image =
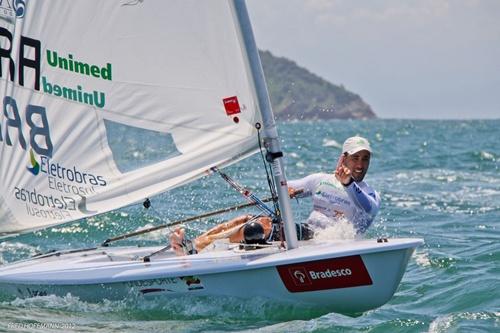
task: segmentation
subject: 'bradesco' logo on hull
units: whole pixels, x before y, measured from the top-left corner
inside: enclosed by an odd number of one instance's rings
[[[40,156],[39,162],[37,159],[33,150],[30,150],[29,165],[27,168],[29,172],[36,176],[41,173],[47,174],[49,177],[56,178],[63,181],[67,181],[81,185],[94,186],[106,186],[107,182],[103,176],[81,171],[74,166],[69,168],[56,162],[52,162],[48,156]]]
[[[373,283],[361,257],[360,255],[322,260],[278,266],[277,270],[287,290],[291,292],[303,292],[320,290],[344,288],[351,287],[369,285]]]

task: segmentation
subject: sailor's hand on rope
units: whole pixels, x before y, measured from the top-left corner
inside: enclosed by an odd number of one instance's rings
[[[304,192],[304,190],[302,189],[296,189],[289,187],[288,188],[288,193],[290,198],[292,198],[296,197]]]
[[[195,242],[189,239],[185,238],[185,230],[182,228],[178,228],[173,232],[169,235],[170,241],[170,247],[174,250],[176,254],[180,256],[185,255],[197,254],[198,253]]]
[[[185,235],[185,230],[182,228],[178,228],[172,232],[169,236],[172,249],[174,250],[177,255],[181,256],[185,254],[184,251],[182,243],[184,239]]]

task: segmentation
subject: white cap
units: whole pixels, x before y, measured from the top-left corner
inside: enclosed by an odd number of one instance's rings
[[[371,153],[372,152],[369,141],[363,137],[355,136],[347,139],[346,140],[343,145],[343,149],[342,152],[344,153],[348,153],[349,155],[354,154],[362,150],[366,150],[370,152]]]

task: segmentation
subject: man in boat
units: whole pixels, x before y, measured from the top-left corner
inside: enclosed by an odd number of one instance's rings
[[[341,156],[340,156],[334,173],[315,173],[298,180],[293,180],[288,183],[292,195],[297,188],[303,190],[303,196],[312,196],[313,204],[313,210],[306,222],[316,230],[326,228],[340,220],[347,220],[352,224],[357,233],[364,233],[372,223],[380,207],[380,198],[377,192],[363,180],[368,170],[372,151],[369,141],[363,137],[355,136],[349,138],[344,142]]]
[[[290,196],[294,196],[298,190],[302,191],[301,197],[312,196],[313,204],[313,209],[306,224],[297,225],[298,240],[312,239],[313,233],[331,226],[341,220],[349,221],[358,233],[364,233],[371,224],[379,210],[380,200],[379,194],[363,180],[368,170],[372,151],[368,140],[362,137],[355,136],[348,138],[345,142],[334,173],[316,173],[297,180],[293,180],[288,183]],[[185,239],[183,229],[176,229],[170,236],[172,248],[179,254],[191,254],[201,250],[218,239],[229,238],[229,242],[264,243],[269,240],[278,240],[280,236],[269,217],[254,217],[250,215],[243,215],[213,228],[191,241]]]

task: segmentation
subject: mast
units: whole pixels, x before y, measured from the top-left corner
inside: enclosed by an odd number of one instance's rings
[[[243,41],[247,54],[250,70],[252,76],[259,107],[264,124],[263,138],[267,153],[266,159],[270,162],[273,171],[275,184],[276,184],[280,210],[284,225],[285,236],[288,249],[298,248],[298,242],[288,192],[288,188],[282,159],[283,155],[280,145],[278,134],[263,72],[246,5],[244,0],[233,0],[235,10]]]

